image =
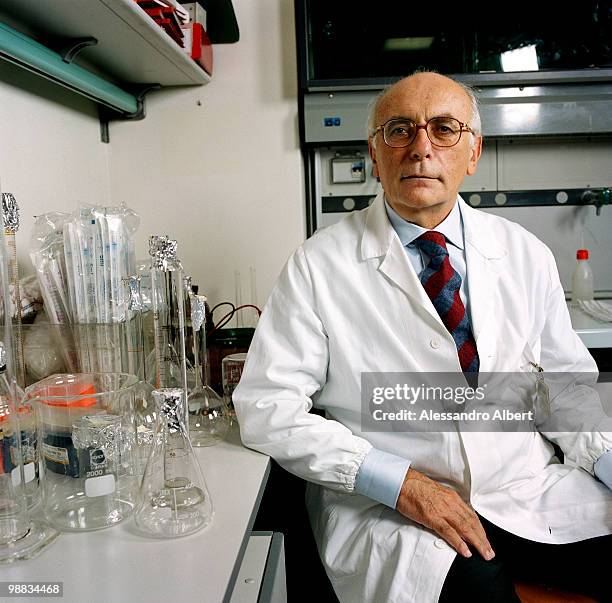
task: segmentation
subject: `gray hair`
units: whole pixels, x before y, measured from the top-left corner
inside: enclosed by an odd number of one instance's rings
[[[468,96],[470,100],[472,116],[468,123],[473,132],[472,137],[472,147],[475,145],[475,136],[482,136],[482,131],[481,118],[479,108],[479,103],[473,87],[457,80],[451,77],[448,77],[463,89]],[[367,135],[368,139],[372,139],[372,144],[375,144],[373,137],[376,127],[376,116],[382,102],[386,96],[397,83],[401,80],[385,87],[377,96],[373,98],[368,107],[367,126]],[[436,73],[438,72],[427,70],[417,70],[408,77],[422,73]]]

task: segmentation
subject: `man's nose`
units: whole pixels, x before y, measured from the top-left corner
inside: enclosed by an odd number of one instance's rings
[[[417,131],[414,139],[408,148],[409,152],[411,158],[417,160],[430,157],[432,148],[431,143],[427,134],[426,127],[425,125],[417,125]]]

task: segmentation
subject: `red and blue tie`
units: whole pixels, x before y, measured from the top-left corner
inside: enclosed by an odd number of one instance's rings
[[[477,373],[479,369],[479,360],[474,338],[472,332],[470,321],[460,296],[461,277],[451,265],[444,235],[436,231],[427,231],[415,240],[415,245],[430,258],[430,262],[420,275],[420,280],[424,288],[446,327],[452,336],[457,347],[459,359],[463,372]]]

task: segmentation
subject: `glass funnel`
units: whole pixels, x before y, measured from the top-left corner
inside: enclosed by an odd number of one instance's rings
[[[206,335],[204,327],[206,296],[191,294],[190,299],[192,329],[193,333],[193,346],[195,385],[188,395],[189,425],[189,432],[191,443],[195,446],[210,446],[218,443],[225,438],[231,425],[231,419],[227,405],[222,397],[217,394],[208,384],[206,354]]]
[[[139,504],[134,517],[137,529],[145,535],[170,538],[188,535],[202,529],[210,523],[213,513],[212,502],[199,464],[185,428],[185,414],[184,391],[179,388],[165,388],[153,392],[157,410],[157,422],[152,453],[149,457],[141,485]]]

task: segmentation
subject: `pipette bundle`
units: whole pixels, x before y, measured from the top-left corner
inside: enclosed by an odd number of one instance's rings
[[[52,213],[37,217],[30,255],[37,272],[47,312],[52,323],[60,325],[72,324],[78,358],[72,358],[68,353],[68,369],[90,372],[126,370],[126,332],[119,326],[126,321],[128,301],[124,280],[135,273],[134,235],[140,218],[123,204],[117,207],[81,206],[72,214]]]

